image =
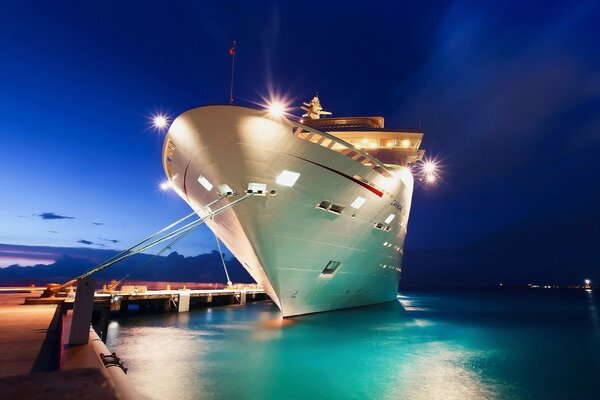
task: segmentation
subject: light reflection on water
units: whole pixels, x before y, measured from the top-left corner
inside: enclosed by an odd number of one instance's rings
[[[461,399],[594,397],[600,387],[595,376],[600,373],[597,304],[595,299],[582,293],[482,292],[415,292],[403,294],[396,303],[282,320],[275,306],[268,302],[251,304],[241,307],[220,307],[181,314],[167,314],[135,317],[112,322],[109,328],[109,348],[118,353],[129,369],[129,377],[142,394],[153,399],[234,398],[278,399],[287,398]]]

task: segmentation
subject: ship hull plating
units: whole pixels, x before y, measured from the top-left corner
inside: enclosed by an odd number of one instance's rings
[[[265,192],[255,194],[207,222],[210,228],[279,306],[284,317],[380,303],[396,299],[401,270],[402,252],[411,201],[413,180],[407,168],[399,168],[386,177],[372,167],[322,145],[297,136],[299,124],[284,118],[273,117],[264,112],[233,106],[210,106],[193,109],[179,116],[173,123],[165,140],[163,155],[164,168],[175,190],[193,209],[205,214],[202,208],[230,188],[241,196],[246,192],[250,183],[266,184]],[[284,170],[301,174],[291,187],[276,183],[277,179]],[[213,210],[237,198],[229,196],[213,206]],[[364,202],[358,209],[356,201],[360,197]]]

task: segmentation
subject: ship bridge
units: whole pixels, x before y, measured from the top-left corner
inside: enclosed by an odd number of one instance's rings
[[[302,124],[334,136],[368,153],[387,165],[397,165],[406,166],[421,160],[424,155],[424,150],[419,150],[424,132],[410,130],[388,129],[384,128],[384,117],[347,117],[333,118],[303,119]]]

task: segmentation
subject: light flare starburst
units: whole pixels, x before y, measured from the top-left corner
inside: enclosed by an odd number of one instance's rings
[[[162,130],[164,129],[168,126],[169,122],[169,117],[166,115],[162,114],[158,114],[152,117],[152,125],[157,129]]]

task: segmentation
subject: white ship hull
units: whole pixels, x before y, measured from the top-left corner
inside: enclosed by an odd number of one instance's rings
[[[246,192],[249,182],[267,184],[266,191],[275,193],[250,197],[207,222],[210,228],[229,249],[257,282],[262,285],[280,309],[284,317],[385,302],[396,299],[401,269],[402,253],[412,194],[413,179],[408,168],[398,168],[386,177],[374,169],[372,164],[362,162],[294,134],[300,125],[285,118],[270,117],[266,112],[231,106],[211,106],[193,109],[179,116],[173,123],[165,140],[163,159],[165,170],[177,193],[196,211],[216,199],[225,184],[241,195]],[[276,179],[284,169],[301,174],[292,187],[277,184]],[[324,200],[344,207],[340,215],[317,207]],[[332,273],[322,273],[330,261],[340,262],[339,267]],[[350,206],[359,196],[366,200],[358,210]],[[201,176],[213,185],[210,191],[197,180]],[[221,200],[213,209],[235,200],[238,196]],[[391,213],[395,216],[391,222],[385,223]]]

